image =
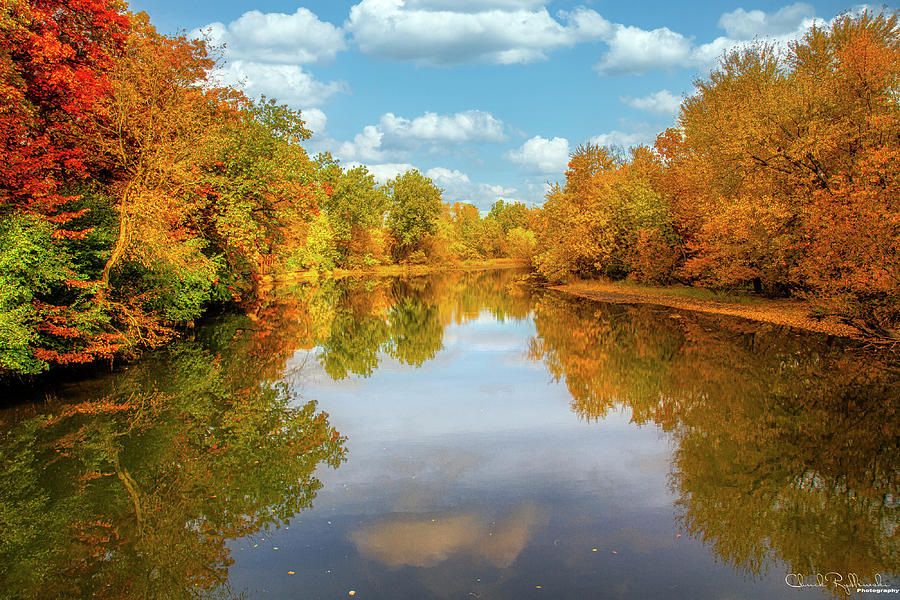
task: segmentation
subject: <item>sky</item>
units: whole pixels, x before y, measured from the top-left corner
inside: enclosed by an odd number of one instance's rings
[[[762,38],[784,44],[800,37],[813,23],[826,24],[838,14],[860,9],[860,5],[830,1],[789,3],[765,0],[678,3],[669,1],[611,2],[601,0],[300,0],[132,0],[130,10],[147,12],[160,32],[203,37],[222,50],[216,77],[222,82],[242,88],[251,98],[263,95],[300,110],[315,135],[305,144],[311,156],[328,151],[348,167],[364,164],[382,182],[413,167],[430,177],[444,192],[445,202],[470,202],[485,211],[498,199],[540,204],[550,184],[563,181],[569,155],[582,143],[627,147],[652,143],[660,131],[675,124],[680,101],[693,92],[696,79],[707,77],[725,51]],[[886,5],[897,10],[896,0]]]

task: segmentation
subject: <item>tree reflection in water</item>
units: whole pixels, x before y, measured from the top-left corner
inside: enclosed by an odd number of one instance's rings
[[[6,433],[0,439],[0,583],[10,598],[183,598],[230,595],[226,583],[230,563],[227,540],[290,523],[292,516],[311,505],[321,484],[312,474],[319,463],[337,467],[345,455],[344,441],[312,401],[295,405],[285,385],[259,379],[257,369],[245,367],[254,338],[245,335],[224,348],[216,340],[231,340],[244,319],[230,319],[207,331],[205,341],[182,342],[104,382],[75,402],[55,402],[6,412],[0,424]]]
[[[536,303],[535,318],[538,334],[531,344],[530,356],[545,362],[553,376],[566,382],[575,412],[586,419],[600,419],[611,410],[628,409],[635,424],[654,423],[673,434],[676,443],[671,475],[680,519],[691,535],[704,541],[721,560],[755,575],[764,575],[779,560],[793,573],[808,574],[834,572],[872,582],[876,574],[898,575],[900,567],[897,497],[900,480],[900,374],[895,355],[880,355],[852,348],[828,338],[793,334],[780,327],[642,306],[609,305],[568,300],[550,294]],[[844,593],[832,584],[831,592]]]
[[[528,296],[506,292],[516,273],[444,275],[414,280],[327,281],[283,291],[251,308],[247,316],[227,316],[120,372],[57,393],[65,397],[0,412],[0,575],[0,585],[10,598],[161,598],[228,597],[229,540],[288,524],[294,515],[310,507],[321,484],[313,473],[320,463],[337,467],[345,458],[345,441],[312,402],[300,400],[284,381],[286,364],[296,350],[318,347],[321,363],[332,378],[372,374],[382,353],[408,365],[420,366],[441,350],[443,329],[449,322],[475,318],[486,305],[497,316],[528,314]]]
[[[900,376],[896,358],[865,352],[827,338],[796,334],[779,327],[643,306],[606,305],[531,291],[515,283],[521,272],[447,273],[412,279],[323,281],[280,290],[242,316],[225,316],[186,339],[113,375],[66,389],[62,398],[0,412],[0,584],[11,598],[175,598],[228,595],[229,540],[288,523],[296,513],[310,507],[321,485],[313,473],[318,465],[338,466],[345,457],[345,441],[313,403],[296,397],[287,365],[298,350],[307,350],[331,379],[371,376],[387,358],[415,368],[438,356],[446,327],[490,315],[497,320],[534,318],[537,333],[527,353],[570,389],[573,412],[587,420],[600,420],[610,411],[628,410],[635,424],[655,424],[674,437],[671,477],[678,515],[686,530],[732,567],[760,576],[776,568],[803,574],[832,571],[871,581],[875,574],[900,574],[897,503],[900,479]],[[387,554],[388,564],[413,565],[453,552],[513,561],[528,540],[516,532],[498,555],[490,544],[434,541],[423,559]],[[354,540],[363,552],[396,535],[418,535],[418,522],[397,521],[388,528],[365,530]]]

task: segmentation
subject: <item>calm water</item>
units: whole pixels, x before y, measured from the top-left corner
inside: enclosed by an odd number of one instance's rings
[[[847,580],[900,588],[900,369],[896,358],[772,326],[645,306],[606,305],[533,291],[516,283],[519,272],[496,271],[287,288],[246,316],[222,317],[169,348],[112,375],[59,387],[40,401],[0,412],[0,596],[12,598],[482,598],[682,598],[699,599],[872,597]]]

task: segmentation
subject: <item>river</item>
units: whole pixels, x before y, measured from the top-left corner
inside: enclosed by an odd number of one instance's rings
[[[219,315],[175,343],[113,372],[55,385],[0,412],[0,587],[10,599],[77,598],[421,599],[648,598],[714,599],[863,597],[900,588],[900,364],[895,356],[783,327],[651,306],[602,304],[521,285],[521,271],[450,272],[417,278],[349,279],[281,288],[246,314]]]

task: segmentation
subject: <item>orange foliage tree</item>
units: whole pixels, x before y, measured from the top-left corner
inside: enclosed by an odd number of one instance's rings
[[[814,298],[824,310],[858,318],[872,329],[900,321],[900,138],[900,107],[896,98],[900,77],[900,34],[896,15],[864,13],[856,16],[844,15],[827,28],[812,28],[805,37],[785,50],[762,44],[728,54],[718,69],[698,85],[698,94],[683,103],[679,130],[670,130],[658,139],[657,148],[666,161],[666,193],[681,228],[687,232],[685,274],[701,282],[723,286],[739,286],[755,280],[757,287]]]

